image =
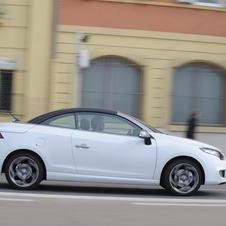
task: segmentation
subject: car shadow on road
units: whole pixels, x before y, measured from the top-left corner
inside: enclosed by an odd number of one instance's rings
[[[145,189],[123,188],[114,188],[92,187],[87,187],[72,185],[57,185],[57,183],[55,184],[41,184],[37,189],[31,190],[26,191],[26,193],[34,193],[34,192],[47,194],[51,194],[76,195],[96,195],[127,196],[148,197],[152,196],[157,197],[176,197],[164,189],[160,187],[153,187],[149,189]],[[213,196],[216,197],[221,195],[216,192],[206,190],[204,191],[201,190],[192,196],[193,197]],[[12,189],[12,187],[6,183],[1,183],[0,186],[0,192],[3,191],[7,191],[14,192],[12,191],[22,192],[24,193],[25,191],[16,190]]]
[[[48,182],[45,181],[39,185],[37,189],[26,191],[27,193],[43,193],[48,194],[79,195],[96,195],[127,196],[148,197],[152,196],[157,197],[176,197],[161,187],[159,186],[153,186],[149,189],[122,188],[112,188],[94,187],[90,187],[80,186],[73,182],[56,182],[58,181]],[[226,195],[226,188],[224,194],[216,190],[207,190],[209,189],[202,190],[202,187],[198,192],[190,197],[205,197],[205,196],[213,198],[219,198]],[[0,179],[0,191],[8,191],[12,192],[14,191],[21,192],[25,192],[25,191],[21,191],[13,189],[6,181],[6,179],[2,176]]]
[[[100,195],[123,196],[127,195],[142,197],[142,196],[149,197],[147,196],[164,197],[170,197],[174,196],[169,192],[161,187],[157,187],[148,189],[144,189],[124,188],[112,188],[92,187],[82,187],[66,186],[68,187],[62,186],[49,186],[41,185],[38,190],[45,191],[51,192],[49,191],[60,193],[60,192],[67,193],[78,193],[82,195],[87,194],[93,195],[94,194]],[[213,192],[205,191],[198,191],[197,193],[193,195],[193,197],[197,197],[213,195]]]

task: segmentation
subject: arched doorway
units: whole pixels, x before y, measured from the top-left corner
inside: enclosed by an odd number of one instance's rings
[[[90,67],[82,71],[82,88],[81,103],[82,107],[90,107],[112,109],[112,110],[121,111],[138,117],[139,111],[139,106],[140,84],[140,69],[137,65],[132,62],[120,57],[110,56],[98,58],[92,61]]]
[[[186,123],[190,113],[194,111],[199,111],[201,115],[199,122],[203,124],[208,124],[221,125],[225,123],[225,74],[224,70],[214,65],[207,63],[191,63],[182,66],[176,70],[174,78],[173,99],[173,106],[172,119],[173,123]]]

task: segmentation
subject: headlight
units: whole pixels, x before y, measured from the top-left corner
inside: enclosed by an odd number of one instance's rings
[[[214,155],[215,156],[222,160],[224,160],[225,159],[225,155],[221,152],[218,150],[213,149],[209,148],[206,148],[204,147],[199,149],[203,150],[202,151],[208,154]]]

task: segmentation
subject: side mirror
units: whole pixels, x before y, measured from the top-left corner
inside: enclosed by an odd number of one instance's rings
[[[151,139],[151,135],[146,131],[145,130],[141,130],[139,136],[140,138],[144,139],[145,146],[146,145],[151,145],[152,143]]]

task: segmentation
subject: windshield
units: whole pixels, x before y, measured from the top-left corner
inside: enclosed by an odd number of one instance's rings
[[[164,133],[157,129],[153,127],[148,124],[147,124],[140,120],[137,120],[140,122],[150,129],[151,130],[156,133],[159,133],[164,134]]]
[[[129,116],[134,119],[145,126],[146,127],[153,131],[153,132],[158,133],[164,134],[164,133],[157,129],[153,127],[139,119],[132,116]]]

